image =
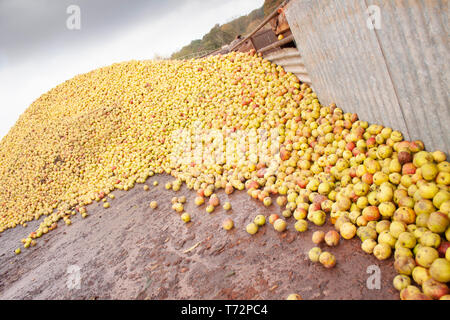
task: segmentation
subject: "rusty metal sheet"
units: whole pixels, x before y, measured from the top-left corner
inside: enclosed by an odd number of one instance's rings
[[[281,13],[278,15],[277,22],[276,30],[275,32],[277,35],[282,34],[290,30],[290,27],[285,15],[284,10],[285,9],[280,9]]]
[[[263,29],[259,31],[254,35],[251,38],[254,44],[256,50],[258,50],[271,44],[277,41],[277,38],[275,34],[272,29],[268,28],[269,29]]]

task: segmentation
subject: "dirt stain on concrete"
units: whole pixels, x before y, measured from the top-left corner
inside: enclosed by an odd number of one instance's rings
[[[20,226],[0,233],[0,299],[285,299],[289,293],[298,293],[305,299],[398,299],[398,294],[391,284],[395,274],[392,259],[385,261],[379,261],[361,250],[359,239],[341,240],[339,246],[325,249],[336,255],[337,263],[336,268],[328,269],[309,261],[307,253],[314,245],[311,240],[312,232],[319,229],[326,231],[334,227],[329,223],[319,228],[310,223],[308,232],[298,233],[294,228],[295,218],[288,219],[288,229],[284,234],[277,233],[269,223],[252,236],[246,233],[245,227],[258,214],[280,213],[281,209],[276,205],[266,208],[259,202],[252,199],[244,192],[236,192],[227,196],[223,191],[217,192],[221,202],[230,201],[233,209],[227,212],[220,206],[210,215],[205,210],[205,204],[197,208],[194,203],[195,193],[184,186],[177,192],[165,190],[164,184],[174,178],[167,175],[157,175],[147,180],[150,191],[144,191],[141,183],[129,191],[113,191],[117,198],[109,201],[112,207],[104,209],[101,202],[87,206],[89,218],[83,219],[78,215],[72,218],[73,224],[69,226],[59,223],[57,228],[37,240],[37,246],[22,250],[21,254],[15,256],[14,251],[21,244],[19,240],[36,229],[40,221],[29,222],[26,228]],[[170,198],[182,195],[186,196],[185,210],[191,214],[192,222],[185,224],[171,207]],[[366,269],[371,265],[377,265],[381,271],[381,288],[370,290],[365,283],[370,275]],[[70,265],[79,267],[80,286],[73,288],[67,283],[71,281]],[[235,228],[230,231],[223,230],[220,225],[227,216],[234,220]],[[158,208],[154,210],[149,207],[149,202],[154,200],[158,202]],[[152,184],[156,179],[160,183],[156,187]],[[186,251],[196,245],[194,249]]]

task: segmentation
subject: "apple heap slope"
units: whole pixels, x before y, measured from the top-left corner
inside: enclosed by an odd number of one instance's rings
[[[56,208],[58,212],[66,212],[77,205],[85,205],[115,189],[131,189],[136,182],[143,182],[151,173],[171,172],[168,154],[172,154],[173,144],[172,134],[174,130],[193,127],[194,122],[200,122],[204,129],[243,129],[260,126],[265,120],[265,126],[275,125],[286,111],[280,111],[286,107],[293,112],[301,98],[299,81],[291,74],[263,59],[245,54],[233,54],[198,60],[180,61],[134,61],[119,63],[77,76],[59,85],[36,100],[21,116],[15,125],[0,143],[0,231],[52,213]],[[202,171],[197,180],[213,181],[224,176],[217,173],[218,165],[213,164],[208,167],[197,167],[194,171]],[[313,96],[309,88],[310,102]]]
[[[401,133],[389,128],[359,120],[356,114],[345,113],[335,105],[325,106],[320,104],[315,93],[292,74],[254,54],[232,53],[195,60],[171,61],[134,61],[118,63],[77,76],[61,84],[40,97],[28,108],[0,143],[0,232],[46,215],[38,229],[25,240],[25,246],[53,228],[61,218],[70,225],[70,216],[77,212],[86,215],[86,206],[95,201],[99,201],[116,189],[127,190],[156,173],[166,172],[174,176],[177,189],[183,183],[203,197],[221,188],[229,191],[247,189],[250,196],[269,205],[268,196],[278,195],[277,203],[285,208],[283,215],[286,220],[291,216],[321,225],[329,218],[346,240],[358,235],[362,242],[362,249],[380,259],[387,259],[394,253],[399,276],[394,283],[403,298],[448,297],[447,283],[450,279],[449,250],[443,250],[449,239],[450,192],[450,165],[442,151],[426,152],[421,141],[404,141]],[[170,156],[184,154],[174,136],[181,128],[193,134],[199,128],[204,133],[215,129],[228,138],[233,132],[257,130],[277,131],[279,148],[269,148],[264,157],[252,156],[247,140],[240,156],[222,161],[192,161],[188,163],[173,162]],[[206,137],[202,142],[210,151],[230,143],[226,138],[219,147]],[[278,161],[277,170],[268,168],[274,159]],[[261,138],[257,145],[265,143]]]

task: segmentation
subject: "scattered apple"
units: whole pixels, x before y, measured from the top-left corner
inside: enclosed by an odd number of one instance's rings
[[[258,230],[258,226],[254,223],[250,223],[246,226],[246,230],[249,234],[254,235]]]
[[[230,230],[234,227],[234,223],[232,219],[231,218],[227,218],[222,222],[222,226],[226,231]]]
[[[281,219],[276,219],[274,223],[274,229],[279,232],[284,232],[282,231],[286,230],[287,225],[285,220]]]
[[[319,260],[320,255],[322,252],[322,250],[318,247],[313,247],[313,248],[309,250],[308,255],[309,259],[313,262],[318,262]]]
[[[327,268],[331,268],[335,267],[336,263],[336,260],[334,255],[328,252],[325,251],[321,253],[319,257],[319,261],[323,266]]]

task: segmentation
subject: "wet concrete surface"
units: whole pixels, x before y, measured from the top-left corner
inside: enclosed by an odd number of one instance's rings
[[[326,231],[334,228],[329,222],[320,228],[309,222],[309,230],[301,234],[294,229],[295,218],[289,218],[287,231],[278,234],[268,222],[254,237],[245,232],[245,227],[258,214],[281,213],[281,209],[275,204],[266,209],[261,202],[252,199],[243,191],[227,195],[222,191],[217,193],[222,203],[212,214],[205,213],[205,204],[197,208],[194,203],[195,193],[184,186],[177,192],[165,190],[164,183],[174,179],[167,175],[157,175],[147,180],[150,190],[144,191],[141,183],[129,191],[113,191],[117,198],[109,201],[112,207],[104,209],[101,202],[87,206],[89,215],[85,220],[78,215],[72,218],[73,225],[66,226],[61,219],[57,228],[37,240],[37,245],[25,250],[19,240],[36,229],[40,221],[29,222],[26,228],[20,226],[0,233],[0,299],[285,299],[289,293],[298,293],[305,299],[398,299],[398,294],[391,284],[396,273],[393,267],[393,258],[381,262],[360,250],[360,239],[342,240],[337,247],[320,246],[336,256],[337,264],[334,269],[326,269],[318,263],[310,262],[306,253],[314,246],[311,240],[312,232],[319,229]],[[170,198],[182,195],[187,196],[185,210],[191,214],[192,222],[185,224],[171,207]],[[371,275],[366,268],[374,264],[380,268],[381,289],[369,289],[365,283]],[[235,228],[230,231],[222,230],[221,223],[228,216],[234,220]],[[226,212],[221,206],[225,200],[232,203],[232,210]],[[154,210],[148,206],[151,200],[157,200],[159,207]],[[74,285],[78,268],[80,277],[79,287]],[[17,255],[13,252],[20,245],[23,253]],[[152,186],[155,180],[159,180],[159,186]]]

